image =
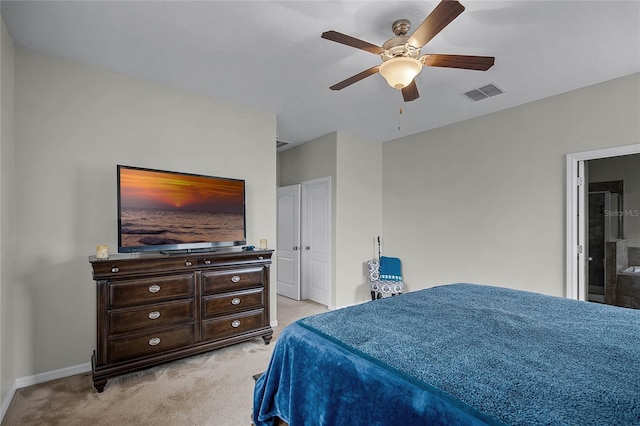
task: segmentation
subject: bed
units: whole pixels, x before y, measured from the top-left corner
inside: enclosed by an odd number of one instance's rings
[[[374,301],[305,318],[285,328],[276,343],[268,368],[255,383],[253,417],[256,426],[273,425],[283,421],[291,425],[548,425],[640,425],[640,311],[491,286],[460,283],[441,286]]]

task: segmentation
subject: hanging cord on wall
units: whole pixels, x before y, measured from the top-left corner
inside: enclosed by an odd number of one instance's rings
[[[381,248],[380,250],[381,245],[381,241],[380,236],[377,236],[378,252],[378,260],[380,260],[381,254]]]

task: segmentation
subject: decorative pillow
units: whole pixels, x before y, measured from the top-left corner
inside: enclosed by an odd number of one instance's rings
[[[380,279],[388,281],[402,281],[401,262],[399,258],[381,256],[380,261]]]

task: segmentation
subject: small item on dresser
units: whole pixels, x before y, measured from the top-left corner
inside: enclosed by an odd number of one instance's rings
[[[106,245],[97,245],[96,248],[96,258],[99,259],[108,259],[109,257],[108,250],[108,246]]]
[[[267,249],[267,239],[260,239],[260,249]]]
[[[255,246],[251,245],[247,246],[243,246],[242,249],[244,251],[253,251],[255,248]]]

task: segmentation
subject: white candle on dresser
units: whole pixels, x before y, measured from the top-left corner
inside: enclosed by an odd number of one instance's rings
[[[97,245],[96,248],[96,258],[99,259],[106,259],[109,257],[108,252],[108,246],[106,245]]]

